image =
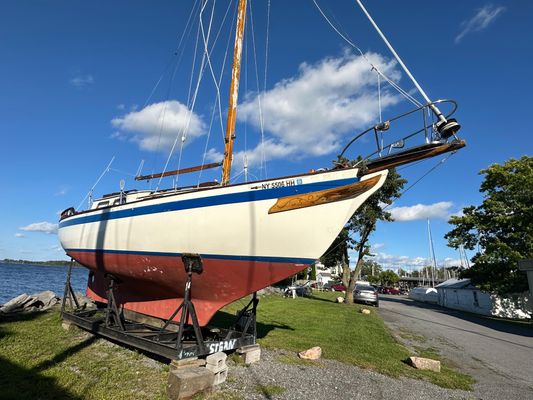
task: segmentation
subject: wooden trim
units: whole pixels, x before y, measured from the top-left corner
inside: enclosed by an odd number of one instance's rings
[[[367,163],[367,168],[358,170],[359,177],[360,176],[395,167],[401,165],[436,156],[445,153],[458,150],[466,146],[465,140],[460,140],[462,141],[442,144],[429,144],[421,146],[385,157],[374,160]]]
[[[288,211],[303,208],[335,202],[356,197],[371,189],[379,182],[381,175],[379,175],[363,181],[345,186],[309,193],[290,196],[279,198],[275,204],[269,209],[269,214]]]
[[[135,177],[136,181],[146,180],[163,177],[188,173],[208,169],[215,168],[221,166],[223,162],[216,162],[218,163],[213,163],[192,167],[185,168],[177,170],[168,171],[163,173],[152,174],[143,176],[139,176]]]

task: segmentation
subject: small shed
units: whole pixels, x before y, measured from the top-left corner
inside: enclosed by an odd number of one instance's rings
[[[444,307],[471,312],[484,315],[492,315],[492,302],[490,294],[482,291],[473,285],[469,279],[458,279],[452,278],[436,286],[438,297],[438,304]]]
[[[332,274],[329,272],[325,272],[321,271],[316,274],[316,280],[319,286],[320,287],[324,285],[332,280]]]

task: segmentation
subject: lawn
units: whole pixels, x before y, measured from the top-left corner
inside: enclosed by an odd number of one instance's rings
[[[443,368],[440,374],[432,372],[415,370],[404,362],[412,354],[393,337],[373,307],[354,304],[348,305],[335,303],[335,298],[340,294],[328,292],[317,292],[310,298],[299,297],[295,299],[278,296],[269,296],[260,300],[258,308],[258,342],[265,348],[280,348],[297,352],[319,345],[322,349],[322,357],[374,370],[393,377],[404,376],[428,380],[443,387],[470,390],[473,380],[450,367],[448,362],[439,358],[438,354],[432,353],[433,358],[442,360]],[[229,305],[216,315],[214,320],[220,325],[228,324],[231,316],[244,305],[244,300]],[[365,315],[360,312],[362,308],[370,309],[371,315]]]
[[[0,398],[10,399],[164,399],[168,368],[166,364],[160,363],[136,352],[122,348],[77,329],[66,331],[62,329],[58,310],[50,312],[21,316],[14,319],[0,319]],[[337,360],[349,364],[371,369],[395,377],[405,376],[424,379],[445,387],[469,389],[473,381],[468,376],[457,373],[445,361],[441,374],[415,370],[403,362],[412,354],[394,339],[372,307],[364,307],[372,310],[370,315],[360,314],[362,306],[334,304],[335,293],[321,293],[309,298],[285,298],[278,296],[271,296],[260,299],[258,311],[258,341],[263,347],[285,349],[296,352],[315,346],[322,348],[324,358]],[[231,318],[244,304],[243,300],[226,307],[216,315],[212,323],[217,326],[228,325]],[[434,358],[438,358],[438,354],[431,353]]]
[[[76,329],[66,331],[62,329],[59,311],[53,311],[44,313],[25,315],[12,319],[0,320],[0,399],[96,399],[166,399],[166,386],[168,366],[150,359],[136,352],[125,349]]]

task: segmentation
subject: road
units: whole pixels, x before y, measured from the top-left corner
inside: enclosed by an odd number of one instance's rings
[[[477,381],[474,394],[483,399],[533,399],[533,328],[524,324],[493,320],[414,301],[402,296],[383,295],[380,299],[380,314],[393,333],[403,336],[407,345],[416,345],[438,349],[441,355],[456,364],[462,372],[468,373]],[[410,338],[406,331],[427,338],[423,343],[408,343],[412,340],[416,341],[415,335]]]

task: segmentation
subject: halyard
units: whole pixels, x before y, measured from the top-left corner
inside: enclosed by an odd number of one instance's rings
[[[22,315],[18,317],[0,319],[0,397],[8,399],[65,398],[94,399],[152,399],[165,398],[165,389],[168,371],[168,366],[138,353],[112,344],[102,339],[97,339],[78,329],[66,331],[62,329],[58,310],[40,314]],[[314,346],[322,347],[322,357],[361,367],[394,377],[406,376],[428,380],[440,386],[451,388],[470,389],[472,381],[469,377],[458,373],[447,367],[444,360],[441,374],[416,370],[406,364],[405,360],[412,354],[394,339],[374,310],[368,316],[360,313],[362,306],[334,304],[335,293],[319,293],[310,298],[289,299],[274,295],[261,298],[258,311],[258,341],[262,347],[270,349],[284,349],[287,355],[279,358],[280,364],[302,362],[291,355]],[[230,305],[217,314],[212,322],[216,325],[228,324],[232,315],[242,307],[243,300]]]

